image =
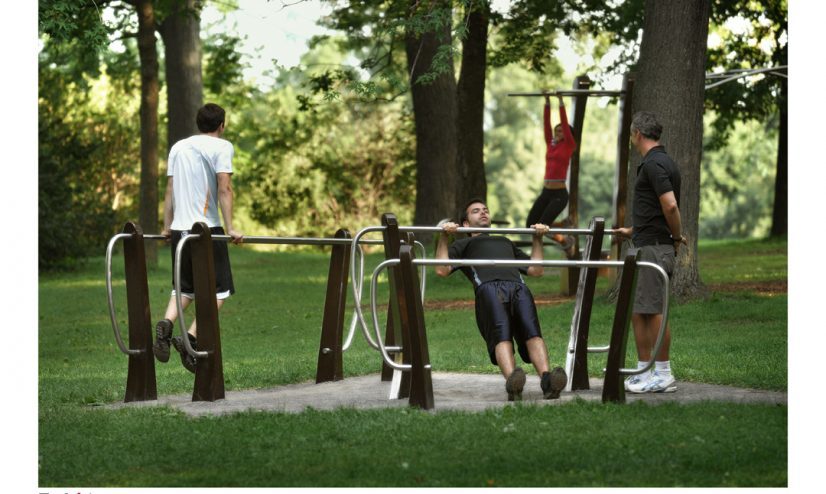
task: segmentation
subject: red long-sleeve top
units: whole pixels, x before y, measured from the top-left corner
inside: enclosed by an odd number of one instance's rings
[[[545,180],[562,181],[566,180],[569,163],[571,157],[576,147],[576,143],[571,132],[564,106],[560,106],[559,111],[564,138],[565,139],[557,143],[553,143],[553,128],[551,124],[551,112],[550,105],[546,104],[544,107],[544,132],[546,144],[546,159]]]

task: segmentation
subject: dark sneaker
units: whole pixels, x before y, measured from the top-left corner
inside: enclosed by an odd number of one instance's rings
[[[164,363],[169,360],[170,352],[171,334],[172,336],[173,325],[171,321],[167,319],[163,319],[156,324],[156,340],[153,346],[153,353],[157,360]]]
[[[522,401],[522,393],[526,380],[526,374],[520,367],[516,367],[510,376],[506,380],[506,389],[508,396],[508,401]]]
[[[558,399],[561,391],[567,386],[567,373],[560,367],[556,367],[550,372],[545,372],[541,377],[541,388],[545,399]]]
[[[175,336],[177,337],[172,338],[172,344],[179,353],[181,357],[182,365],[188,370],[194,374],[196,371],[197,360],[187,352],[181,337]],[[187,332],[191,347],[192,345],[193,350],[197,349],[196,338]]]

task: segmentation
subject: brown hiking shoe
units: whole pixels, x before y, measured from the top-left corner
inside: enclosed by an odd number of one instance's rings
[[[508,401],[522,401],[522,393],[526,380],[526,374],[520,367],[516,367],[509,377],[506,379],[506,383],[505,385],[508,396]]]
[[[181,358],[182,365],[188,370],[195,374],[196,370],[197,359],[188,353],[181,337],[177,337],[172,338],[172,344],[179,353]],[[196,338],[187,332],[187,334],[191,345],[194,351],[197,349]]]
[[[169,360],[170,352],[171,334],[172,336],[173,325],[171,321],[167,319],[163,319],[156,324],[156,340],[153,346],[153,353],[157,360],[164,363]]]
[[[558,399],[561,391],[567,386],[567,373],[560,367],[556,367],[550,372],[545,372],[541,377],[541,382],[540,382],[543,393],[545,399]]]

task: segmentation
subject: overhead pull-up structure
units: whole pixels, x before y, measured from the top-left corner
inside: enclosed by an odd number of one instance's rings
[[[628,164],[630,153],[630,127],[632,116],[632,102],[635,76],[629,72],[624,75],[621,90],[612,90],[590,89],[592,82],[588,76],[584,75],[577,76],[574,80],[572,89],[559,89],[551,91],[525,92],[508,93],[508,96],[519,97],[541,97],[564,96],[571,97],[573,102],[570,117],[574,139],[578,144],[571,158],[568,176],[569,190],[568,219],[575,227],[579,224],[578,207],[578,188],[580,164],[580,154],[582,147],[582,136],[586,106],[589,97],[618,97],[619,113],[619,124],[617,138],[617,153],[613,197],[613,212],[614,227],[625,225],[626,207],[625,202],[628,184]],[[563,293],[570,295],[576,292],[579,277],[577,266],[562,271]],[[621,245],[613,242],[610,254],[610,259],[619,259]],[[580,255],[579,238],[575,238],[575,258]]]
[[[713,82],[706,84],[705,89],[706,90],[746,77],[754,76],[762,74],[772,75],[788,79],[787,73],[788,69],[788,65],[780,65],[780,66],[752,69],[734,69],[719,73],[706,73],[706,80],[715,80]]]

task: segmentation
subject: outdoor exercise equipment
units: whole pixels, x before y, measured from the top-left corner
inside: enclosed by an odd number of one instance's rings
[[[575,305],[571,325],[571,331],[567,348],[565,368],[568,376],[567,390],[590,389],[586,354],[609,351],[609,346],[588,347],[589,328],[597,275],[600,268],[614,268],[622,264],[605,262],[601,264],[591,264],[580,270],[581,265],[574,264],[565,266],[579,271]],[[411,330],[402,314],[393,307],[409,306],[410,302],[402,302],[399,290],[401,278],[397,271],[397,264],[388,264],[388,272],[394,281],[389,282],[390,294],[387,332],[384,340],[371,336],[361,306],[362,281],[354,268],[357,264],[354,259],[351,263],[351,276],[355,309],[354,320],[360,324],[365,338],[371,347],[393,357],[396,364],[409,365],[411,356],[405,355],[404,348],[410,348],[404,340]],[[605,230],[603,217],[594,217],[587,229],[551,229],[549,233],[557,233],[587,237],[582,254],[583,261],[595,262],[601,259],[601,247],[604,236],[616,234],[616,230]],[[393,214],[385,214],[382,226],[370,226],[359,230],[353,238],[354,245],[367,233],[380,231],[388,238],[397,238],[403,233],[437,233],[442,231],[442,227],[416,226],[397,226]],[[391,399],[411,396],[409,376],[400,372],[383,358],[383,367],[392,369],[393,382],[390,392]],[[534,235],[536,230],[529,228],[481,228],[459,227],[457,233],[480,233]],[[423,264],[417,261],[421,274],[419,279],[421,304],[424,300],[424,290],[426,274]],[[397,328],[401,331],[402,346],[396,345],[397,335],[390,328]],[[395,259],[386,252],[386,259]],[[383,380],[392,380],[386,376]],[[371,317],[376,318],[375,312]]]
[[[638,268],[653,269],[664,279],[664,296],[663,319],[655,345],[654,355],[658,352],[662,344],[668,313],[668,274],[656,264],[638,261],[637,250],[630,251],[624,261],[552,261],[496,260],[414,259],[409,246],[401,246],[398,259],[386,259],[374,269],[371,284],[371,302],[373,327],[384,362],[397,371],[411,373],[410,405],[426,409],[435,407],[433,396],[430,364],[421,298],[418,289],[416,267],[445,265],[462,266],[513,266],[577,267],[596,270],[605,265],[622,268],[618,297],[611,334],[610,343],[606,348],[608,355],[602,397],[603,402],[623,403],[625,399],[623,376],[637,374],[647,371],[654,363],[654,357],[649,361],[644,369],[624,368],[628,331]],[[409,363],[392,359],[383,344],[377,318],[376,295],[377,278],[384,268],[397,267],[405,292],[398,295],[402,312],[402,327],[408,334]]]
[[[145,258],[143,242],[165,240],[163,235],[145,235],[136,223],[126,223],[123,232],[112,237],[107,247],[106,260],[106,282],[110,316],[116,341],[121,351],[130,357],[125,402],[157,399],[154,363],[152,348],[152,321],[150,312]],[[224,397],[217,304],[214,294],[214,269],[212,259],[212,241],[231,241],[229,235],[211,235],[204,224],[196,223],[188,235],[182,238],[175,253],[177,262],[174,275],[179,315],[179,323],[186,351],[199,359],[192,401],[213,401]],[[352,244],[348,230],[337,230],[334,238],[246,236],[243,243],[253,244],[328,245],[332,247],[317,367],[316,382],[334,381],[343,379],[341,341],[347,290],[347,278]],[[193,350],[185,333],[187,326],[179,289],[182,248],[188,243],[192,243],[192,264],[199,267],[193,271],[199,351]],[[117,321],[112,286],[112,257],[115,246],[121,239],[124,243],[124,255],[129,321],[129,346],[124,345]],[[381,243],[367,240],[361,243]]]
[[[625,202],[627,192],[630,129],[632,114],[631,102],[633,97],[634,77],[633,73],[626,73],[623,78],[622,88],[618,91],[590,89],[592,82],[586,75],[577,76],[573,82],[573,90],[560,89],[551,91],[508,93],[508,96],[523,97],[568,96],[573,100],[571,123],[575,141],[579,144],[572,155],[568,177],[569,187],[568,219],[574,226],[579,224],[578,210],[580,157],[586,105],[589,97],[617,97],[619,108],[619,125],[617,137],[617,157],[615,171],[613,203],[613,225],[624,226],[626,213]],[[569,295],[575,292],[577,275],[575,268],[563,271],[563,293]],[[615,243],[611,246],[610,259],[619,259],[621,244]],[[574,259],[579,251],[579,242],[576,240]]]
[[[772,75],[788,79],[787,73],[788,65],[779,65],[781,66],[751,69],[735,69],[729,70],[719,73],[706,73],[706,80],[716,80],[713,82],[705,85],[705,90],[711,89],[718,86],[746,77],[762,74]]]

